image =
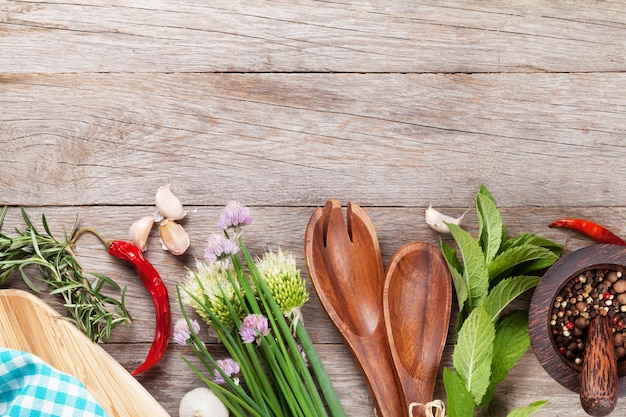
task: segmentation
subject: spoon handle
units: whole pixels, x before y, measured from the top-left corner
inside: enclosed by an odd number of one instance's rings
[[[618,394],[618,372],[611,327],[607,316],[598,316],[589,324],[589,331],[581,374],[580,399],[583,408],[590,416],[605,416],[612,412],[616,405]]]

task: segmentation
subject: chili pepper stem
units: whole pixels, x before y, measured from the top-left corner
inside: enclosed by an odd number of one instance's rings
[[[93,235],[104,244],[107,249],[111,246],[112,240],[108,240],[103,237],[97,230],[91,227],[81,227],[75,231],[69,243],[71,247],[75,244],[79,237],[86,233],[89,233]]]

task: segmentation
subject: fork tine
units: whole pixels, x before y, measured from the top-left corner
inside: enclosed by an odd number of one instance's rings
[[[324,213],[326,236],[326,248],[338,248],[351,243],[351,241],[343,214],[341,205],[338,200],[329,200],[324,209]]]
[[[356,203],[349,202],[347,209],[348,232],[353,243],[360,246],[362,244],[369,245],[373,245],[375,250],[380,258],[380,250],[376,230],[370,218],[364,210]]]

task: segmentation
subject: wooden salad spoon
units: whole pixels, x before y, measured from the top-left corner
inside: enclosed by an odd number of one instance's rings
[[[387,268],[383,300],[385,321],[391,352],[400,386],[404,397],[405,410],[411,410],[411,404],[425,404],[432,401],[435,383],[448,331],[451,310],[452,290],[451,275],[441,251],[431,243],[413,242],[402,246],[392,257]],[[423,416],[424,409],[418,407],[419,415]]]
[[[375,229],[367,214],[356,203],[347,203],[347,228],[344,220],[339,200],[329,200],[323,209],[317,208],[308,223],[305,234],[305,262],[315,290],[324,308],[358,363],[372,396],[380,417],[402,417],[406,413],[395,379],[393,361],[389,349],[383,314],[383,298],[384,272],[379,244]]]

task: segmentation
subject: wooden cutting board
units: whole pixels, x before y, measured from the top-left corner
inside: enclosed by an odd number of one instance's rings
[[[21,290],[8,289],[0,291],[0,346],[32,353],[57,369],[78,378],[97,401],[111,417],[138,417],[142,416],[159,417],[169,415],[133,376],[127,371],[100,346],[94,343],[83,333],[35,295]]]

